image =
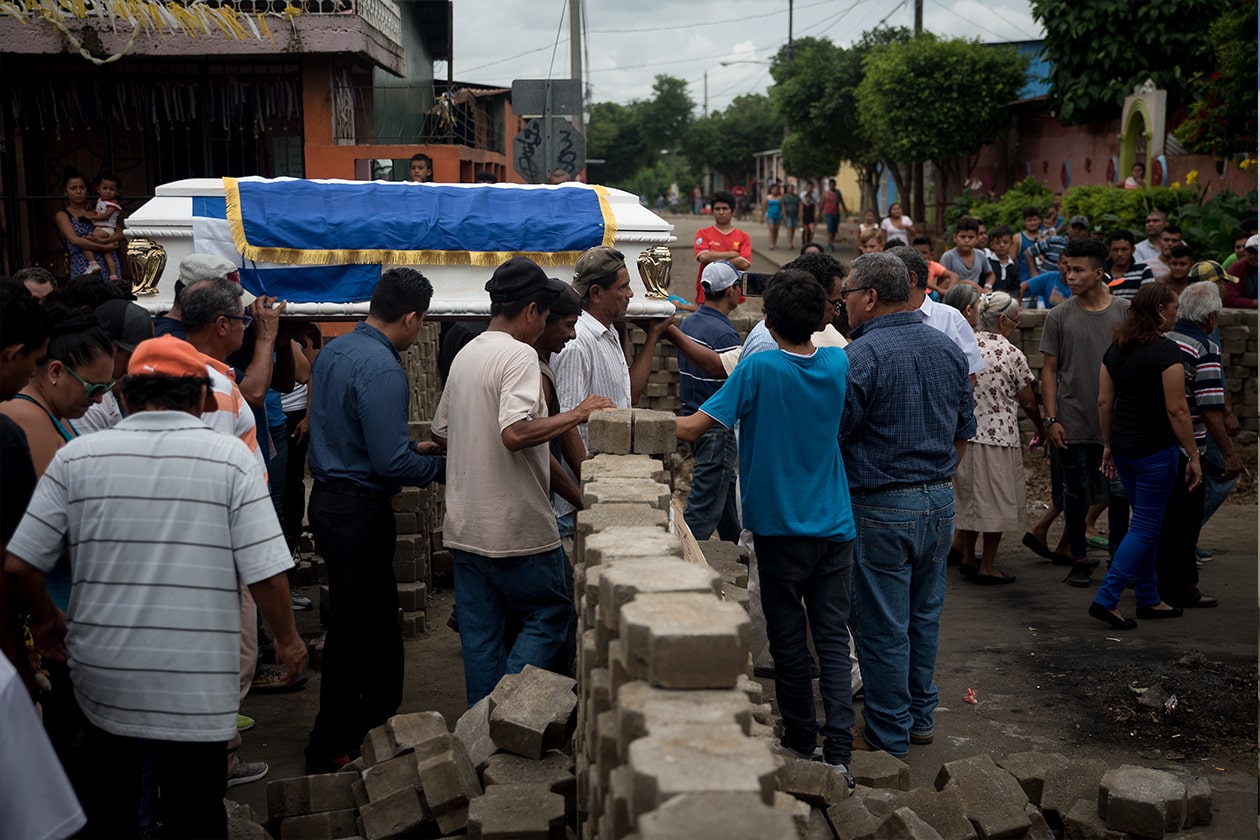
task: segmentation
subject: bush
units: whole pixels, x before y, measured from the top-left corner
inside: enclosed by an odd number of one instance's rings
[[[1034,178],[1029,177],[1015,185],[996,201],[978,201],[963,209],[961,200],[959,206],[967,214],[981,219],[989,229],[999,225],[1007,225],[1018,231],[1023,229],[1023,211],[1026,206],[1035,206],[1043,210],[1052,203],[1053,193]],[[959,212],[951,218],[947,212],[947,221],[950,226],[963,212]]]
[[[1175,218],[1180,208],[1187,204],[1197,203],[1199,195],[1195,189],[1178,187],[1158,187],[1130,190],[1107,185],[1085,185],[1071,188],[1064,194],[1060,216],[1066,221],[1075,215],[1085,215],[1092,225],[1102,225],[1104,230],[1129,229],[1140,239],[1145,237],[1144,221],[1148,211],[1157,209]]]
[[[1244,197],[1231,192],[1220,193],[1201,205],[1197,203],[1188,203],[1176,209],[1175,216],[1183,230],[1184,239],[1194,247],[1199,258],[1220,260],[1232,253],[1235,236],[1243,221],[1257,219],[1257,192],[1253,189]]]

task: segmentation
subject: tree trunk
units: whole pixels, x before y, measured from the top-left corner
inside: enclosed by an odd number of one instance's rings
[[[874,165],[858,165],[860,197],[860,211],[864,211],[869,208],[876,211],[878,216],[878,173]]]
[[[908,206],[910,198],[906,174],[902,166],[890,160],[885,160],[884,164],[893,178],[898,191],[898,202],[903,206],[903,213]],[[905,243],[908,245],[912,243]]]
[[[913,191],[913,209],[910,213],[911,219],[916,220],[927,229],[924,175],[922,162],[915,162],[911,165],[912,169]]]

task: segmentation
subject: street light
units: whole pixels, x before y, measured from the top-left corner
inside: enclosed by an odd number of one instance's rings
[[[737,64],[752,64],[766,66],[770,66],[774,63],[772,61],[752,60],[730,60],[730,61],[721,61],[719,65],[725,67]]]

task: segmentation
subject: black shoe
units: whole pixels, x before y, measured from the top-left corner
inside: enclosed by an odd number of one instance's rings
[[[1192,598],[1180,600],[1176,605],[1186,609],[1193,608],[1214,608],[1218,606],[1218,599],[1214,596],[1199,594]]]
[[[459,626],[456,612],[453,608],[452,611],[445,624],[453,631],[457,633],[459,632]]]
[[[1136,614],[1137,618],[1145,620],[1153,620],[1177,618],[1183,616],[1183,609],[1179,607],[1173,607],[1170,609],[1160,609],[1153,607],[1139,607],[1136,608]]]
[[[1087,587],[1091,585],[1091,573],[1092,567],[1085,563],[1078,563],[1073,565],[1072,569],[1064,580],[1068,585],[1081,588]]]
[[[979,566],[978,564],[968,564],[964,563],[959,566],[959,572],[964,578],[973,579],[978,574]]]
[[[1118,617],[1094,600],[1091,604],[1088,611],[1089,615],[1108,624],[1112,629],[1121,630],[1129,630],[1136,629],[1137,623],[1132,619],[1123,619]]]
[[[755,677],[762,678],[773,678],[775,675],[775,668],[773,660],[766,660],[766,661],[755,665],[753,673]]]
[[[963,556],[962,552],[954,548],[950,548],[947,553],[947,566],[957,566],[963,563]]]

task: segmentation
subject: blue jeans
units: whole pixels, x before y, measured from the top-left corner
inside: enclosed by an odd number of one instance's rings
[[[1221,477],[1224,471],[1223,457],[1218,446],[1209,434],[1206,444],[1206,451],[1202,458],[1203,482],[1205,488],[1204,509],[1201,524],[1205,524],[1222,504],[1232,491],[1237,482],[1237,478],[1225,480]]]
[[[736,499],[736,471],[737,443],[734,431],[716,425],[691,444],[694,461],[691,483],[684,515],[686,523],[698,541],[707,541],[716,528],[721,540],[733,542],[738,541],[741,530]]]
[[[271,498],[278,517],[283,522],[288,458],[288,431],[285,425],[271,426],[268,431],[271,444],[271,453],[268,472],[268,479]]]
[[[872,745],[900,758],[908,754],[910,733],[927,736],[934,731],[934,713],[939,695],[934,680],[941,613],[945,596],[946,558],[954,530],[954,495],[950,482],[938,482],[911,488],[868,492],[852,491],[852,508],[857,527],[852,626],[866,693],[864,710],[865,738]]]
[[[829,764],[850,764],[853,718],[847,624],[849,617],[854,544],[807,537],[772,537],[753,535],[760,579],[760,596],[766,621],[770,651],[774,660],[776,697],[784,725],[783,745],[808,756],[815,748],[819,731],[825,736],[824,757]],[[820,730],[816,716],[806,629],[808,620],[819,662],[819,686],[826,718]]]
[[[459,609],[459,628],[465,675],[467,705],[471,706],[489,694],[506,673],[518,673],[527,665],[561,671],[572,661],[576,623],[570,571],[562,548],[558,547],[544,553],[495,559],[451,548],[454,565],[454,590]],[[523,625],[509,653],[504,641],[508,615],[517,617]]]
[[[1161,601],[1156,578],[1156,558],[1162,520],[1177,476],[1178,450],[1175,446],[1166,448],[1144,458],[1128,459],[1113,455],[1113,461],[1132,505],[1132,514],[1127,533],[1118,548],[1095,598],[1100,605],[1111,610],[1116,609],[1125,588],[1132,581],[1138,607],[1157,606]]]

